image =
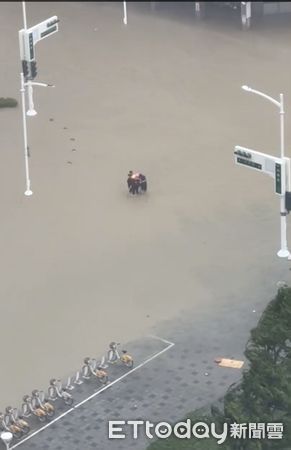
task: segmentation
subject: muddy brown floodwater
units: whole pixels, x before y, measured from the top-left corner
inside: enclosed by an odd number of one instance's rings
[[[273,294],[278,280],[288,278],[289,263],[276,257],[279,244],[279,198],[274,195],[273,179],[233,165],[233,149],[236,144],[279,155],[279,115],[274,105],[240,90],[243,83],[275,96],[284,93],[286,108],[286,152],[291,157],[291,88],[291,26],[273,17],[248,32],[242,32],[238,23],[229,18],[196,23],[191,15],[158,12],[128,4],[128,27],[122,24],[122,3],[50,3],[27,2],[28,26],[33,25],[56,14],[60,19],[59,32],[37,44],[38,80],[56,84],[55,89],[34,88],[34,100],[38,116],[28,119],[31,179],[34,195],[28,198],[23,195],[25,188],[21,108],[0,110],[1,146],[0,184],[1,209],[0,260],[0,339],[1,343],[0,400],[1,409],[8,404],[19,405],[23,395],[36,387],[45,388],[51,377],[69,374],[80,366],[84,355],[101,355],[110,340],[127,341],[149,332],[152,326],[165,319],[173,319],[183,309],[208,310],[236,300],[236,292],[245,292],[246,302],[251,289],[258,289],[258,295]],[[2,2],[0,8],[1,96],[19,97],[19,67],[18,31],[22,26],[21,2]],[[124,181],[129,169],[140,170],[149,177],[149,193],[141,198],[129,198]]]

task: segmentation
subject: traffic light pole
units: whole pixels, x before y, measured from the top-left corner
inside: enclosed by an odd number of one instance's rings
[[[29,172],[28,150],[27,135],[26,113],[25,106],[25,88],[24,77],[23,73],[20,74],[21,80],[21,88],[20,93],[21,91],[22,105],[23,126],[24,144],[24,148],[25,166],[26,184],[26,188],[25,195],[30,197],[33,193],[31,189],[31,186]]]
[[[26,114],[25,99],[25,87],[24,76],[23,71],[20,75],[21,79],[21,89],[20,89],[22,101],[22,110],[23,124],[24,146],[25,167],[26,185],[26,190],[24,194],[27,196],[31,196],[33,193],[31,189],[31,186],[29,170],[29,159],[28,161],[29,155],[28,151],[27,132]],[[24,25],[24,30],[28,29],[27,28],[26,10],[26,6],[25,2],[22,2],[23,21]]]
[[[241,87],[244,90],[258,95],[264,98],[272,103],[276,105],[279,110],[280,114],[280,153],[281,161],[283,162],[282,167],[282,191],[280,197],[280,224],[281,246],[280,250],[277,253],[278,256],[284,258],[286,257],[291,258],[288,248],[287,243],[287,222],[286,217],[287,215],[285,199],[286,199],[286,173],[285,150],[284,127],[284,100],[282,92],[280,95],[280,101],[277,100],[257,90],[253,89],[245,85]],[[290,185],[290,180],[288,180],[288,184]],[[289,171],[287,171],[289,176]]]
[[[28,29],[27,27],[26,8],[26,3],[21,1],[22,5],[23,21],[24,27],[19,33],[20,58],[22,63],[21,84],[22,112],[23,124],[24,146],[25,165],[26,187],[25,196],[31,196],[32,194],[29,170],[29,152],[27,138],[27,130],[26,115],[31,116],[35,116],[37,113],[34,108],[33,95],[33,86],[36,85],[46,87],[54,87],[54,85],[35,82],[32,81],[37,75],[34,47],[37,42],[58,31],[58,19],[56,15]],[[28,111],[26,112],[25,96],[27,87],[28,107]]]
[[[27,133],[26,110],[25,99],[25,88],[27,85],[28,89],[29,109],[27,113],[30,116],[38,114],[34,109],[34,103],[33,105],[32,95],[30,98],[30,93],[32,94],[32,86],[35,85],[45,87],[56,87],[53,85],[44,83],[28,81],[25,84],[24,79],[24,75],[25,74],[21,73],[21,91],[20,89],[22,100],[22,106],[23,124],[24,146],[25,166],[26,184],[26,188],[25,195],[30,197],[33,193],[31,189],[31,185],[29,171],[29,162],[28,158],[29,158],[28,146]]]
[[[290,254],[287,245],[287,222],[286,217],[287,215],[285,202],[286,188],[286,164],[283,164],[283,171],[282,175],[283,185],[282,194],[280,198],[280,205],[281,227],[281,248],[278,252],[278,257],[286,257],[290,258]],[[284,160],[285,152],[284,126],[284,114],[285,116],[284,107],[284,100],[282,92],[280,95],[280,101],[277,105],[280,110],[280,149],[281,159]]]

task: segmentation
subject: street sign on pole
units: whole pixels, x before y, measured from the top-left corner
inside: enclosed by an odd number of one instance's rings
[[[40,40],[41,40],[58,31],[58,24],[59,20],[57,16],[52,16],[52,17],[28,29],[27,32],[28,34],[32,34],[34,43],[36,43]]]
[[[286,163],[287,158],[282,159],[250,149],[243,147],[239,146],[235,146],[234,157],[235,155],[235,164],[242,165],[248,167],[254,170],[262,172],[272,177],[275,181],[275,193],[279,195],[285,194],[286,188],[286,181],[282,175],[283,171],[283,167]]]
[[[35,45],[38,41],[43,39],[58,31],[58,17],[54,16],[30,28],[27,28],[26,11],[25,2],[22,2],[24,28],[19,31],[19,38],[20,56],[22,65],[21,82],[22,111],[23,115],[24,150],[25,156],[26,189],[25,196],[31,196],[32,194],[29,172],[29,149],[27,141],[27,131],[25,107],[25,102],[26,86],[28,91],[29,109],[26,115],[33,116],[37,114],[34,108],[33,97],[33,85],[48,86],[52,87],[53,85],[41,83],[35,83],[31,81],[37,76],[37,69],[35,57]]]
[[[52,17],[28,29],[23,29],[19,31],[21,60],[32,61],[35,59],[35,50],[34,48],[36,43],[45,38],[58,31],[58,24],[59,20],[57,16],[52,16]]]
[[[289,198],[286,203],[287,194],[289,194],[291,190],[290,169],[290,159],[285,157],[284,115],[285,117],[283,93],[280,93],[280,101],[262,92],[243,84],[242,89],[260,96],[272,103],[279,109],[280,117],[280,158],[277,158],[250,150],[248,151],[251,152],[249,160],[256,160],[254,162],[261,165],[260,170],[272,176],[275,180],[275,193],[280,196],[280,240],[281,248],[277,253],[278,257],[291,259],[291,255],[288,249],[287,240],[287,225],[286,216],[290,209]],[[247,159],[241,158],[240,154],[240,159],[236,158],[236,163],[240,164]],[[236,147],[236,153],[244,149],[240,147]],[[258,169],[251,164],[251,168]]]

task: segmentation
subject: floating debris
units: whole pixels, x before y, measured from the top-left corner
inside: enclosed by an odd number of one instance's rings
[[[50,118],[49,121],[54,121],[54,119],[52,118]]]
[[[244,361],[237,360],[224,358],[218,358],[214,361],[221,367],[233,368],[240,369],[244,365]]]
[[[72,141],[76,141],[74,140],[76,139],[71,137],[70,140]]]
[[[72,152],[75,152],[77,150],[74,148],[73,147]]]
[[[63,129],[67,129],[66,125],[65,127],[64,125]]]
[[[72,162],[71,161],[67,161],[67,164],[72,164]]]

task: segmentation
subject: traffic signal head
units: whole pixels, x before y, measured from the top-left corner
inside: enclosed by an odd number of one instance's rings
[[[37,66],[36,61],[32,61],[22,60],[22,69],[25,80],[33,80],[37,75]]]
[[[28,78],[29,74],[29,65],[28,61],[24,60],[22,60],[22,68],[23,74],[26,80]]]
[[[37,74],[37,68],[36,61],[31,61],[30,66],[31,64],[31,79],[32,79],[36,78]]]

